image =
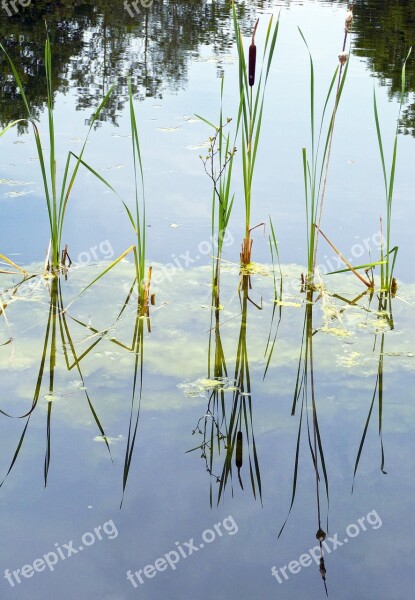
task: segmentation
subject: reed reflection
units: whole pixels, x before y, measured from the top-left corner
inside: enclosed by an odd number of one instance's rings
[[[248,307],[250,303],[261,310],[261,306],[253,302],[249,295],[251,285],[249,275],[242,275],[239,293],[240,312],[240,325],[233,378],[229,377],[221,336],[219,268],[214,277],[212,299],[213,315],[209,338],[208,357],[208,401],[205,413],[198,421],[193,432],[202,436],[202,443],[188,452],[199,450],[206,466],[206,470],[210,475],[210,502],[212,506],[214,497],[213,484],[217,483],[217,504],[223,498],[226,488],[230,486],[232,496],[234,492],[233,484],[235,475],[241,490],[246,489],[248,480],[255,499],[259,498],[262,504],[262,490],[259,459],[256,446],[253,415],[253,396],[249,365],[247,333]]]
[[[143,385],[145,331],[151,333],[150,307],[154,302],[154,295],[150,294],[151,269],[150,267],[147,280],[142,290],[137,291],[137,279],[135,278],[121,307],[113,322],[103,329],[98,329],[90,322],[86,322],[70,314],[64,300],[64,287],[67,276],[67,271],[60,276],[29,275],[8,290],[3,291],[2,296],[10,300],[1,303],[0,314],[7,321],[7,312],[14,303],[28,300],[39,301],[42,290],[46,290],[48,307],[39,366],[31,405],[28,411],[20,415],[15,415],[0,409],[0,414],[7,418],[23,420],[24,426],[6,474],[0,486],[2,486],[14,467],[20,454],[23,450],[32,417],[42,400],[47,401],[46,424],[46,447],[44,459],[44,485],[47,485],[52,455],[53,416],[57,409],[54,405],[55,401],[71,395],[74,391],[65,391],[65,382],[59,382],[59,362],[63,359],[67,372],[75,371],[78,376],[76,391],[82,391],[95,424],[98,430],[98,438],[104,442],[111,459],[110,438],[105,431],[98,412],[87,389],[82,364],[90,353],[104,340],[133,355],[130,413],[122,479],[122,504],[130,471],[138,429]],[[133,330],[131,344],[121,341],[114,335],[116,328],[127,308],[133,306]],[[70,329],[75,326],[86,334],[79,340],[75,341]],[[10,332],[10,337],[3,345],[14,344]]]
[[[319,543],[321,555],[319,569],[324,585],[325,590],[327,595],[326,570],[323,545],[328,527],[329,493],[329,482],[318,417],[316,387],[314,369],[314,337],[318,330],[313,323],[313,313],[315,304],[320,300],[321,296],[314,289],[306,288],[305,306],[302,337],[291,415],[297,417],[298,423],[297,439],[294,463],[294,470],[290,505],[288,514],[278,534],[278,538],[281,536],[292,510],[296,496],[298,480],[298,476],[303,436],[306,435],[313,466],[315,483],[317,532],[316,537]],[[326,516],[323,529],[322,489],[326,500]]]
[[[39,366],[30,410],[19,416],[1,411],[3,415],[9,418],[23,420],[24,426],[7,472],[0,486],[1,487],[11,472],[22,450],[31,419],[42,398],[47,401],[46,434],[46,447],[44,461],[44,485],[47,485],[52,453],[52,418],[54,410],[54,401],[63,395],[56,392],[57,362],[60,355],[64,356],[65,363],[68,371],[75,369],[78,374],[83,392],[91,414],[101,436],[111,457],[111,452],[105,432],[90,396],[86,388],[81,366],[81,362],[90,351],[101,341],[102,337],[94,341],[87,350],[78,356],[68,323],[68,318],[64,308],[62,285],[62,279],[58,277],[45,278],[41,276],[38,283],[45,286],[48,296],[48,311]],[[32,276],[26,278],[8,291],[15,302],[24,299],[24,285],[34,277]]]

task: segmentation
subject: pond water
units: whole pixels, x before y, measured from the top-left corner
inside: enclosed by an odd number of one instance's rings
[[[309,56],[297,28],[302,30],[314,59],[316,114],[320,114],[343,42],[347,2],[255,1],[237,6],[246,47],[258,16],[256,40],[259,56],[264,45],[269,13],[281,19],[268,85],[253,183],[251,224],[268,223],[252,232],[253,251],[250,275],[240,271],[240,244],[246,232],[240,138],[237,142],[232,186],[236,196],[223,247],[220,286],[212,278],[212,184],[198,155],[206,155],[212,130],[197,115],[217,123],[223,81],[223,112],[233,132],[239,108],[238,55],[234,40],[231,2],[191,0],[118,4],[89,1],[1,5],[1,43],[16,65],[47,150],[46,84],[43,58],[46,20],[52,47],[57,174],[62,179],[68,150],[79,154],[92,116],[112,83],[115,89],[86,143],[84,160],[114,187],[119,197],[86,169],[80,169],[68,206],[62,235],[73,264],[60,278],[42,274],[49,241],[49,222],[33,131],[23,123],[0,137],[0,284],[1,454],[2,556],[1,599],[88,598],[115,599],[293,598],[351,600],[406,600],[413,595],[414,514],[414,328],[413,224],[415,81],[413,57],[408,58],[406,91],[399,123],[398,153],[393,200],[391,246],[399,246],[395,268],[398,290],[390,295],[379,291],[379,265],[375,270],[375,291],[371,291],[351,273],[326,275],[344,267],[338,255],[323,238],[318,245],[319,277],[313,292],[301,289],[308,254],[301,148],[310,146]],[[398,0],[387,2],[355,2],[347,77],[336,117],[321,229],[353,265],[379,261],[380,213],[385,227],[385,192],[372,103],[375,88],[386,162],[390,166],[399,106],[402,65],[414,40],[414,4]],[[146,190],[146,266],[152,266],[152,302],[144,315],[138,306],[131,252],[88,288],[136,239],[120,197],[133,208],[134,188],[127,76],[131,75]],[[4,54],[0,60],[0,122],[2,127],[26,115]],[[269,216],[274,226],[281,266],[269,243]],[[3,257],[25,269],[27,277]],[[326,539],[315,539],[320,528]]]

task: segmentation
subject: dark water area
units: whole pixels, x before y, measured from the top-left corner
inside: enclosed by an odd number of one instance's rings
[[[402,66],[415,39],[415,2],[355,1],[347,76],[336,116],[324,207],[313,288],[306,285],[308,240],[303,174],[304,147],[311,161],[309,55],[297,28],[301,28],[314,60],[316,130],[342,46],[348,1],[276,1],[237,2],[243,44],[248,48],[257,18],[258,57],[265,44],[269,15],[280,19],[275,54],[270,70],[252,188],[252,261],[241,267],[241,243],[246,233],[241,131],[236,137],[231,189],[234,199],[217,272],[218,238],[212,225],[212,180],[207,157],[215,132],[206,121],[218,124],[221,98],[226,131],[234,134],[240,105],[238,59],[230,0],[24,2],[0,1],[0,42],[17,67],[43,149],[48,177],[64,183],[67,155],[85,157],[67,200],[61,247],[65,264],[58,277],[52,274],[49,217],[36,138],[26,120],[0,135],[0,495],[1,525],[0,600],[88,599],[113,600],[191,600],[260,599],[410,600],[413,596],[415,467],[413,222],[414,218],[415,51],[407,60],[405,92],[400,113]],[[395,140],[397,153],[389,234],[394,280],[390,294],[382,287],[388,212],[373,104],[374,90],[383,140],[386,178],[390,176]],[[28,115],[4,52],[0,52],[0,127]],[[52,47],[52,81],[56,160],[50,164],[45,57],[45,22]],[[139,211],[143,211],[138,154],[134,173],[129,76],[139,136],[147,210],[134,225],[137,178]],[[145,249],[144,276],[138,272],[132,246]],[[94,116],[111,85],[114,91],[93,124]]]

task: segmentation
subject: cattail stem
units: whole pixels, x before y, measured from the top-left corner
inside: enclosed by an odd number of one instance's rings
[[[316,224],[317,234],[315,239],[312,272],[312,279],[314,276],[317,259],[318,239],[320,231],[325,194],[328,174],[328,170],[330,161],[334,128],[334,124],[337,112],[339,101],[339,96],[343,67],[347,59],[345,61],[345,50],[348,36],[353,18],[353,14],[354,0],[349,6],[345,21],[345,33],[342,52],[339,56],[340,64],[337,87],[335,101],[332,118],[332,125],[329,142],[322,190],[319,211],[318,219]]]

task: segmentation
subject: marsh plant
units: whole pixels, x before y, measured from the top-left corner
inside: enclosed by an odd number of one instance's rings
[[[254,228],[260,226],[251,227],[251,211],[253,192],[253,179],[261,131],[266,89],[275,49],[279,27],[279,16],[274,26],[273,16],[270,17],[266,33],[263,55],[258,78],[257,67],[257,50],[255,42],[255,37],[258,25],[258,20],[254,28],[249,49],[248,66],[246,62],[244,44],[237,17],[235,3],[233,2],[233,17],[239,68],[239,86],[240,102],[238,118],[238,130],[241,129],[241,152],[242,160],[245,214],[245,235],[242,245],[240,257],[242,266],[248,265],[251,261],[252,244],[251,233]]]
[[[387,171],[382,134],[381,133],[375,90],[373,94],[374,112],[378,144],[380,153],[385,192],[386,218],[386,231],[385,240],[380,249],[381,271],[381,289],[385,291],[393,291],[396,286],[396,282],[393,276],[398,247],[397,246],[391,247],[391,228],[393,197],[396,171],[397,159],[398,139],[401,113],[405,95],[406,83],[406,64],[412,50],[411,47],[402,66],[401,77],[401,82],[400,101],[393,146],[391,163],[389,173]]]
[[[381,133],[380,122],[375,88],[373,92],[373,107],[378,146],[380,154],[385,193],[385,209],[386,219],[380,218],[380,255],[379,260],[356,266],[352,266],[348,260],[321,230],[319,224],[314,224],[314,229],[325,239],[346,266],[346,268],[332,272],[332,274],[351,272],[370,290],[374,290],[375,286],[374,270],[376,266],[380,266],[380,287],[381,293],[390,293],[393,297],[397,291],[397,282],[394,276],[394,269],[398,251],[398,246],[392,246],[391,237],[392,211],[397,163],[398,137],[400,130],[400,117],[405,96],[406,82],[406,64],[413,48],[410,48],[402,67],[401,76],[400,102],[395,132],[390,168],[388,171],[386,163],[383,138]],[[364,269],[366,277],[358,272]],[[315,237],[315,250],[317,247],[317,237]],[[308,227],[312,227],[311,221]],[[383,227],[384,221],[387,226]],[[315,266],[313,261],[313,271]],[[321,209],[319,222],[321,218]]]
[[[46,77],[48,134],[49,140],[49,157],[45,154],[39,129],[32,114],[30,107],[29,100],[26,96],[20,75],[13,61],[0,43],[0,47],[9,62],[12,73],[20,94],[27,117],[13,121],[4,129],[0,133],[0,137],[10,129],[21,123],[28,123],[32,125],[37,150],[47,208],[50,231],[50,242],[48,256],[46,263],[48,270],[53,274],[58,274],[67,258],[67,250],[63,248],[62,241],[64,222],[69,200],[81,165],[88,169],[92,174],[112,189],[106,181],[83,160],[84,153],[89,136],[112,92],[112,88],[110,88],[91,118],[89,128],[81,149],[79,156],[69,151],[65,165],[62,181],[58,182],[57,170],[54,110],[54,100],[51,44],[47,34],[45,45],[44,62]]]
[[[303,33],[299,30],[308,51],[310,67],[310,117],[311,151],[307,153],[307,148],[303,147],[302,151],[306,217],[307,243],[307,272],[305,278],[306,285],[313,285],[317,251],[318,234],[320,227],[329,166],[335,121],[340,100],[346,79],[349,63],[347,55],[343,52],[339,55],[339,64],[336,68],[330,82],[326,96],[319,124],[316,123],[315,93],[315,74],[313,58]],[[327,123],[327,117],[330,101],[335,90],[334,104]],[[336,79],[337,80],[337,88],[335,92]]]
[[[213,295],[212,306],[218,305],[219,282],[220,274],[220,262],[222,254],[223,244],[232,210],[234,198],[231,187],[234,157],[236,152],[235,140],[230,131],[232,119],[228,117],[224,120],[223,111],[224,78],[222,76],[220,94],[220,109],[218,125],[214,124],[203,117],[195,115],[214,129],[214,134],[209,137],[209,147],[206,157],[200,156],[206,173],[212,182],[212,195],[211,218],[212,240],[217,239],[216,256],[213,257]]]
[[[134,179],[134,205],[132,210],[128,205],[117,193],[109,183],[103,180],[106,185],[114,192],[121,201],[126,211],[135,236],[135,243],[130,246],[91,281],[71,302],[67,308],[80,297],[83,293],[94,285],[132,252],[134,261],[134,293],[129,294],[129,300],[134,294],[138,301],[140,316],[149,318],[149,305],[155,303],[155,294],[150,293],[152,270],[151,265],[147,270],[146,263],[146,216],[145,193],[143,169],[137,121],[134,106],[131,79],[128,80],[129,92],[130,122],[132,142],[132,156]]]

